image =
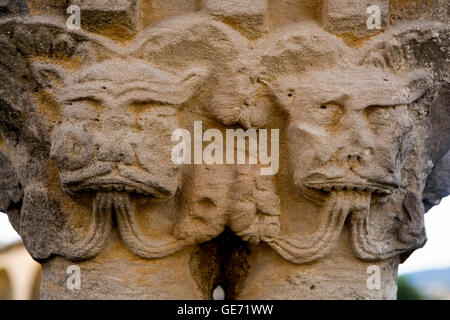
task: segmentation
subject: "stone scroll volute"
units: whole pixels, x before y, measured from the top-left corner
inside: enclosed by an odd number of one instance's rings
[[[339,10],[333,1],[315,1],[311,4],[268,1],[187,1],[181,6],[170,0],[158,9],[143,2],[131,0],[112,9],[103,4],[81,4],[81,29],[67,28],[65,6],[51,5],[39,11],[34,0],[26,6],[10,6],[0,18],[0,160],[0,210],[6,212],[31,255],[43,265],[42,298],[180,298],[209,299],[213,287],[222,284],[229,299],[372,298],[395,298],[396,267],[425,242],[424,213],[450,191],[439,179],[448,180],[449,123],[448,86],[448,28],[438,5],[420,21],[398,13],[396,1],[379,1],[382,9],[392,10],[383,16],[383,29],[368,31],[362,21],[367,12]],[[274,129],[279,130],[277,149],[280,164],[274,175],[261,175],[264,164],[178,163],[173,162],[174,132],[181,128],[195,137],[199,120],[203,131],[210,129],[223,134],[235,129],[259,132]],[[91,281],[78,293],[63,286],[66,267],[78,264]],[[384,287],[375,293],[366,287],[367,267],[373,265],[382,269]],[[110,24],[98,23],[95,12],[105,14]],[[111,13],[120,10],[122,19]]]

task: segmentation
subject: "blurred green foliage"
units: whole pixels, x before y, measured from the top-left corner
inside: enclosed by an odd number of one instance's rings
[[[407,277],[401,275],[398,279],[398,287],[397,296],[398,300],[426,300],[426,297],[421,294],[420,291],[415,288],[410,282]]]

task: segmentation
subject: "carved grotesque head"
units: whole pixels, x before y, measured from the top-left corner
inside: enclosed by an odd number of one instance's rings
[[[290,161],[296,186],[304,193],[313,196],[315,191],[326,192],[345,189],[381,193],[390,193],[401,185],[401,170],[405,159],[413,144],[414,138],[412,133],[413,122],[409,115],[407,105],[418,98],[423,92],[421,85],[426,78],[423,72],[415,72],[401,78],[374,68],[357,67],[343,69],[339,68],[309,72],[297,77],[286,76],[277,84],[275,91],[280,103],[289,115],[287,134]]]
[[[104,192],[115,191],[161,198],[171,197],[175,194],[178,184],[177,174],[178,168],[170,159],[170,140],[172,132],[179,126],[177,118],[177,108],[191,96],[196,89],[197,76],[193,70],[183,74],[173,75],[157,69],[141,60],[129,60],[114,59],[85,69],[75,75],[61,92],[60,98],[63,104],[62,123],[52,134],[51,158],[59,169],[63,188],[66,192],[73,193],[85,191]]]
[[[425,57],[433,57],[445,52],[436,47],[440,34],[430,28],[422,33],[413,28],[400,28],[363,46],[349,46],[335,37],[321,31],[314,25],[303,28],[292,26],[283,30],[282,34],[271,39],[269,49],[264,48],[259,82],[265,85],[275,105],[284,112],[283,122],[286,160],[281,181],[290,180],[294,188],[285,189],[287,193],[291,192],[297,203],[317,205],[322,214],[312,216],[322,228],[315,228],[311,236],[299,236],[297,231],[302,225],[289,229],[303,216],[308,217],[311,210],[281,212],[288,222],[282,225],[280,238],[269,244],[282,256],[295,263],[303,263],[325,257],[337,243],[342,227],[350,227],[352,247],[359,258],[366,260],[384,259],[407,252],[424,244],[426,240],[423,224],[423,208],[419,192],[424,187],[425,177],[418,174],[433,163],[423,138],[428,124],[425,115],[440,103],[438,98],[443,77],[439,64],[444,58],[435,59],[436,63],[425,64]],[[420,45],[414,43],[420,37]]]

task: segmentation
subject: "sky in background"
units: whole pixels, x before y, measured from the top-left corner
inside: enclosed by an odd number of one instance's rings
[[[431,269],[450,268],[450,196],[443,199],[439,205],[434,207],[425,214],[425,223],[428,240],[424,247],[415,251],[404,264],[400,265],[399,274],[403,274]]]
[[[0,246],[3,245],[13,242],[17,241],[20,239],[18,235],[12,227],[9,222],[8,218],[6,214],[0,213]]]
[[[433,269],[450,268],[450,196],[443,199],[440,205],[433,207],[425,216],[425,221],[428,238],[428,241],[423,248],[415,251],[404,264],[400,265],[399,274],[405,274],[420,271]],[[10,224],[5,214],[0,213],[0,245],[2,245],[19,240],[19,237]]]

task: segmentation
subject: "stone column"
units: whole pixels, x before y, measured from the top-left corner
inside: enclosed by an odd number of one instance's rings
[[[448,79],[449,27],[445,1],[363,1],[302,1],[160,0],[74,1],[21,0],[0,2],[0,211],[6,212],[30,254],[43,266],[41,299],[210,299],[212,290],[221,284],[228,299],[396,299],[397,265],[425,243],[424,213],[450,192],[450,115]]]

